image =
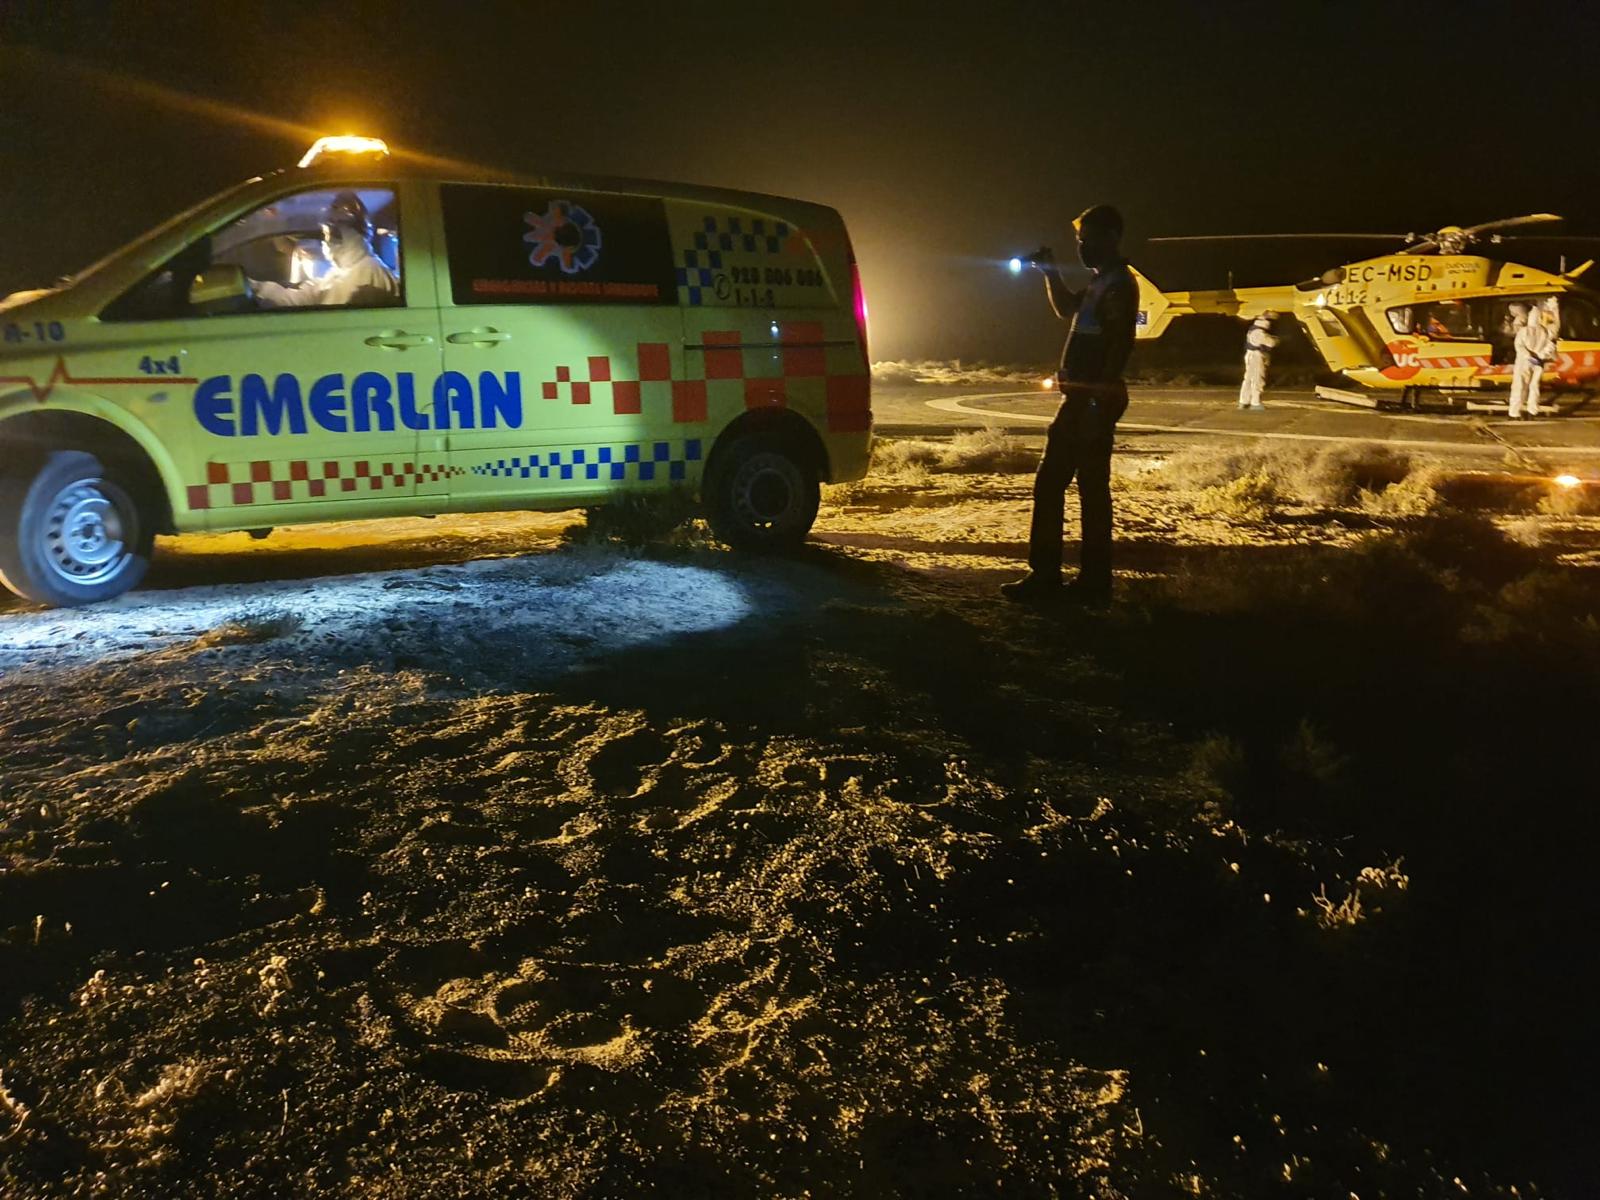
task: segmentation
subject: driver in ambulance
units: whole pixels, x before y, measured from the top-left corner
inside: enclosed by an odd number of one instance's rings
[[[398,279],[374,252],[372,245],[373,227],[365,205],[354,191],[337,194],[326,212],[321,227],[323,253],[330,265],[326,274],[289,286],[270,281],[252,281],[257,300],[267,308],[314,306],[378,307],[400,303]]]

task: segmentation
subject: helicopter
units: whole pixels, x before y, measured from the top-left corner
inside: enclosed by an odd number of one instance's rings
[[[1135,271],[1141,296],[1135,335],[1141,339],[1159,338],[1175,318],[1197,314],[1224,314],[1248,320],[1264,314],[1294,314],[1329,369],[1359,386],[1359,390],[1319,387],[1322,396],[1372,407],[1421,407],[1428,402],[1491,408],[1504,402],[1492,392],[1509,387],[1515,354],[1512,303],[1528,308],[1555,296],[1560,322],[1558,358],[1546,367],[1542,385],[1567,412],[1583,405],[1600,389],[1600,295],[1579,282],[1594,260],[1558,274],[1474,252],[1475,246],[1497,246],[1513,240],[1500,231],[1562,221],[1555,213],[1536,213],[1464,227],[1450,226],[1422,234],[1258,234],[1151,238],[1151,244],[1229,240],[1370,239],[1400,244],[1398,250],[1332,268],[1317,277],[1288,285],[1166,292]]]

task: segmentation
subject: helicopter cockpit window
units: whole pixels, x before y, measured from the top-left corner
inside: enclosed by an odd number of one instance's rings
[[[1469,305],[1462,300],[1444,300],[1411,306],[1411,329],[1401,331],[1396,324],[1397,332],[1406,332],[1433,340],[1457,340],[1480,341],[1484,339]],[[1404,312],[1403,308],[1390,311],[1391,324],[1395,323],[1396,314]]]
[[[1413,309],[1408,305],[1388,310],[1388,319],[1394,332],[1400,334],[1409,334],[1413,332]]]

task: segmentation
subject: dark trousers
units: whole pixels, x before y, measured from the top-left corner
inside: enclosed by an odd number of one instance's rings
[[[1119,387],[1108,394],[1091,398],[1068,394],[1050,426],[1045,451],[1036,473],[1030,540],[1029,566],[1033,572],[1052,578],[1060,576],[1066,490],[1076,477],[1081,511],[1081,546],[1079,560],[1079,581],[1084,588],[1109,592],[1111,582],[1112,507],[1110,489],[1110,468],[1115,424],[1128,400]]]

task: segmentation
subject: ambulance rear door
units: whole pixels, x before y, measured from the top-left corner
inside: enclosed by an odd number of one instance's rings
[[[438,266],[445,362],[439,405],[449,411],[448,454],[452,469],[452,508],[486,510],[591,501],[621,487],[686,478],[689,456],[698,452],[676,427],[684,408],[672,382],[683,377],[683,335],[663,201],[656,196],[554,187],[444,183],[438,186],[445,250]]]
[[[805,417],[819,433],[864,433],[870,426],[870,378],[861,336],[851,304],[852,258],[843,223],[835,211],[819,206],[751,195],[747,205],[682,197],[669,202],[685,328],[686,369],[694,386],[703,390],[707,427],[719,430],[748,410],[787,408]]]

